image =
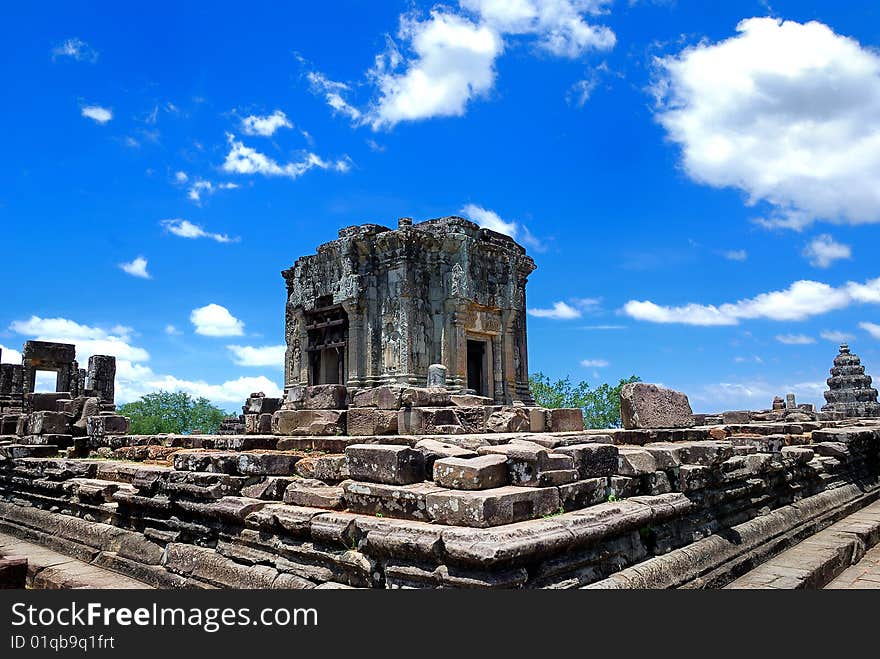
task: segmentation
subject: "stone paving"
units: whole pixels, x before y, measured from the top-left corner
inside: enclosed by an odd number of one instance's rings
[[[846,570],[827,585],[825,589],[880,589],[880,546],[875,546],[856,564]]]

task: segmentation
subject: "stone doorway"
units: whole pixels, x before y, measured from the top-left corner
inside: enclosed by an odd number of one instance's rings
[[[346,384],[347,376],[346,362],[345,358],[348,340],[348,317],[342,306],[328,304],[305,314],[308,343],[306,350],[309,360],[309,385],[336,384]]]
[[[467,339],[467,387],[472,390],[476,391],[477,395],[486,396],[488,389],[488,376],[487,341],[475,339]]]

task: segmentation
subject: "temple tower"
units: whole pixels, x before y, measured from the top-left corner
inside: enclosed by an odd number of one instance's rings
[[[531,402],[528,384],[525,284],[536,264],[514,240],[459,217],[446,217],[415,224],[408,218],[401,219],[396,230],[371,223],[339,230],[338,239],[320,246],[316,254],[298,259],[283,275],[287,285],[285,389],[300,385],[343,384],[352,389],[394,384],[426,386],[429,365],[440,364],[447,368],[447,388],[454,390],[470,389],[499,403]]]
[[[878,390],[872,387],[872,378],[865,373],[865,369],[857,355],[851,353],[848,345],[845,343],[840,346],[839,355],[834,359],[831,376],[827,381],[829,388],[824,395],[827,403],[821,410],[827,412],[831,411],[842,413],[847,417],[873,417],[880,416],[880,404],[878,404]]]

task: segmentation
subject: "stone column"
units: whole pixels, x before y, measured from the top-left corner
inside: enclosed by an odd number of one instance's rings
[[[363,315],[359,306],[356,302],[343,302],[342,305],[347,315],[348,321],[348,330],[346,352],[346,384],[350,387],[363,387],[364,365],[363,341],[364,325]]]
[[[94,355],[89,358],[88,364],[86,388],[92,392],[104,403],[115,403],[115,388],[116,360],[114,356]]]

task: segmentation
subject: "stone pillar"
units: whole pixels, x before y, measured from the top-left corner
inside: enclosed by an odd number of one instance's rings
[[[428,367],[427,387],[446,387],[447,381],[447,368],[441,364],[433,364]]]
[[[100,355],[94,355],[89,358],[88,365],[86,385],[86,389],[90,391],[104,403],[115,403],[115,390],[116,358],[112,356]]]
[[[786,396],[785,406],[787,410],[791,411],[797,409],[796,399],[794,393],[788,393]]]
[[[346,363],[347,372],[346,377],[346,384],[350,387],[363,387],[364,365],[363,338],[364,328],[363,315],[358,304],[354,302],[344,302],[342,305],[348,317],[348,327]]]

